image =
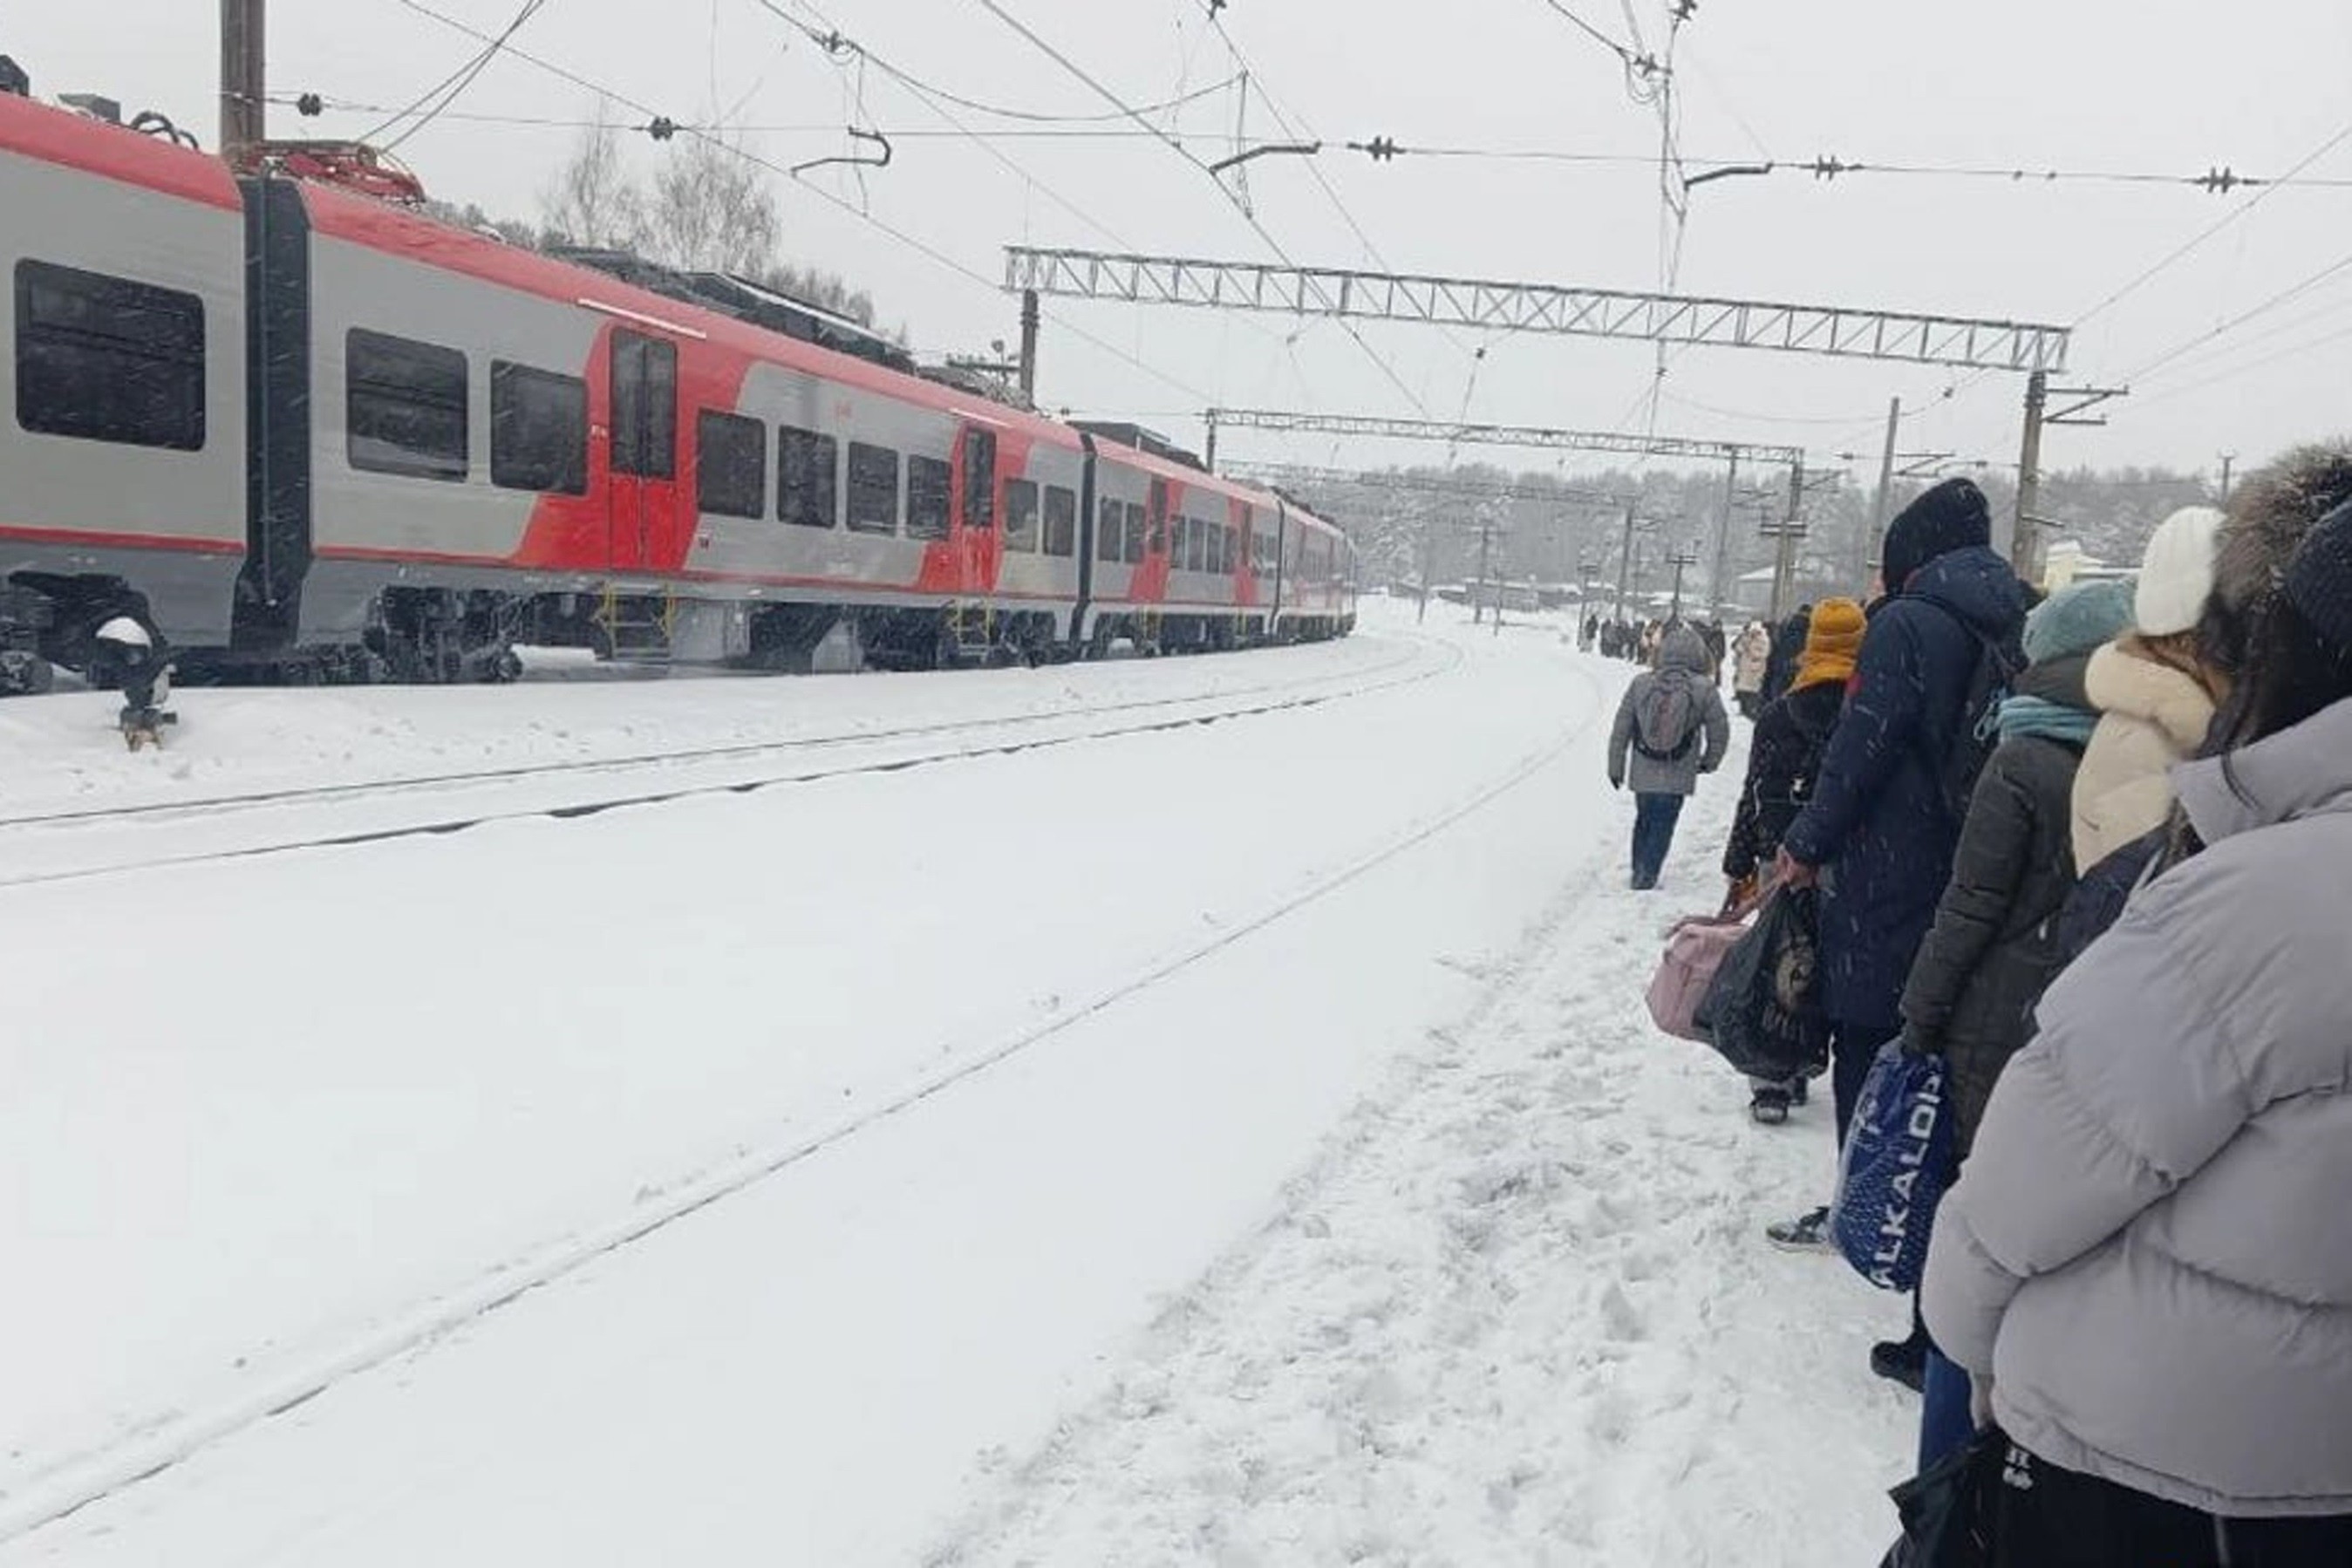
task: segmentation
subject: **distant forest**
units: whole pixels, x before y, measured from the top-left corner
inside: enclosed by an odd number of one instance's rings
[[[1418,582],[1424,559],[1433,583],[1469,581],[1477,575],[1483,531],[1495,574],[1509,579],[1575,584],[1582,572],[1605,588],[1614,588],[1622,554],[1625,499],[1633,499],[1637,518],[1632,589],[1636,594],[1664,590],[1673,580],[1668,557],[1680,552],[1698,557],[1684,578],[1694,599],[1708,597],[1725,500],[1727,475],[1658,471],[1510,472],[1497,465],[1365,470],[1344,481],[1281,482],[1349,530],[1362,552],[1368,585]],[[2215,500],[2210,477],[2148,468],[2079,469],[2045,474],[2037,512],[2058,526],[2052,542],[2074,541],[2094,560],[2135,565],[2151,531],[2174,509]],[[1806,497],[1797,575],[1805,596],[1853,590],[1857,564],[1866,559],[1875,484],[1849,481]],[[1744,473],[1724,569],[1727,583],[1773,563],[1776,542],[1759,531],[1786,515],[1788,471]],[[2000,516],[2014,510],[2014,474],[1969,470]],[[1891,505],[1899,507],[1925,487],[1908,481],[1897,484]],[[1522,493],[1500,498],[1462,492],[1503,484]]]

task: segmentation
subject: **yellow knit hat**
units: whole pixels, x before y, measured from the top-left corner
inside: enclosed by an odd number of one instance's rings
[[[1801,689],[1832,681],[1843,683],[1853,676],[1868,624],[1863,609],[1854,600],[1831,597],[1817,604],[1812,612],[1807,639],[1793,688]]]

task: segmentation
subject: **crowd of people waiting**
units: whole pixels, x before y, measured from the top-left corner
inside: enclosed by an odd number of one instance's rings
[[[1773,885],[1817,889],[1820,1028],[1842,1146],[1870,1066],[1889,1043],[1947,1063],[1958,1168],[1937,1214],[1911,1337],[1873,1347],[1873,1369],[1922,1393],[1921,1470],[1996,1426],[2007,1446],[1989,1560],[2022,1568],[2276,1568],[2352,1563],[2352,953],[2342,916],[2352,879],[2352,446],[2295,450],[2243,485],[2223,510],[2189,508],[2157,528],[2133,582],[2095,581],[2041,596],[1993,551],[1986,498],[1966,479],[1933,487],[1891,522],[1875,601],[1827,600],[1736,639],[1731,677],[1754,739],[1723,868],[1734,908]],[[1612,781],[1675,805],[1726,755],[1718,669],[1692,628],[1664,626],[1620,715],[1609,758]],[[1644,804],[1634,843],[1634,884],[1654,887],[1673,813]],[[1826,1208],[1769,1227],[1787,1249],[1825,1247]],[[1755,1119],[1783,1122],[1802,1082],[1754,1085]]]

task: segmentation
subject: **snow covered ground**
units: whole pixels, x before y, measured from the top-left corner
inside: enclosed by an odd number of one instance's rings
[[[127,835],[215,845],[222,811],[0,831],[0,855],[58,834],[123,869],[0,889],[15,1027],[0,1039],[0,1216],[12,1283],[0,1314],[0,1566],[22,1563],[1821,1563],[1876,1561],[1915,1410],[1863,1369],[1867,1342],[1904,1316],[1832,1261],[1771,1253],[1759,1226],[1822,1195],[1830,1161],[1825,1110],[1772,1133],[1748,1125],[1739,1085],[1646,1026],[1638,999],[1668,917],[1713,901],[1727,783],[1694,808],[1663,896],[1620,891],[1629,804],[1599,777],[1606,721],[1623,675],[1531,626],[1494,637],[1380,606],[1346,645],[1227,658],[941,678],[561,684],[486,691],[186,694],[187,732],[163,761],[108,754],[88,694],[0,707],[0,816],[578,762],[622,764],[562,790],[629,794],[644,768],[688,772],[675,798],[587,816],[537,816],[548,778],[413,786],[484,821],[470,830],[166,866],[117,857]],[[247,837],[308,843],[330,810],[395,823],[417,808],[369,796],[240,805]],[[730,783],[811,773],[810,740],[845,767],[791,787],[729,793]],[[649,764],[647,753],[741,745],[758,754]]]

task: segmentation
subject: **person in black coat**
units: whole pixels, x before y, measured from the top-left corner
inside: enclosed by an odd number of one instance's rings
[[[1840,1145],[1877,1049],[1901,1034],[1903,987],[1947,882],[1960,826],[1945,799],[1943,763],[1969,723],[1968,693],[1988,643],[2013,648],[2023,620],[2023,585],[1990,546],[1990,511],[1979,488],[1962,478],[1937,484],[1904,510],[1890,525],[1884,547],[1885,574],[1894,595],[1873,608],[1850,700],[1825,754],[1812,796],[1783,838],[1777,871],[1782,881],[1823,887],[1820,909],[1822,1002],[1830,1022]],[[1823,1208],[1771,1231],[1782,1246],[1824,1246],[1827,1216]]]
[[[1850,599],[1829,599],[1812,613],[1805,649],[1790,692],[1758,715],[1746,780],[1722,866],[1730,885],[1726,902],[1727,912],[1745,906],[1756,897],[1759,872],[1773,863],[1784,833],[1811,795],[1823,752],[1837,723],[1865,628],[1863,608]],[[1751,1117],[1762,1125],[1786,1123],[1792,1104],[1803,1102],[1805,1079],[1789,1080],[1752,1079]]]
[[[1789,693],[1808,639],[1811,605],[1801,605],[1796,612],[1774,630],[1760,700],[1768,705]]]
[[[1724,874],[1733,884],[1731,902],[1738,902],[1777,855],[1783,836],[1810,796],[1823,752],[1838,721],[1864,629],[1864,611],[1851,600],[1831,599],[1815,611],[1791,690],[1758,715],[1746,780],[1723,861]]]

